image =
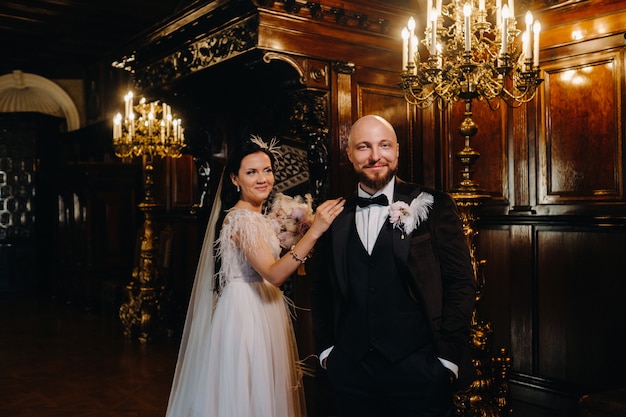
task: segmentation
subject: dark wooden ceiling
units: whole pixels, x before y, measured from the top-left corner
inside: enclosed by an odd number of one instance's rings
[[[144,31],[199,0],[0,0],[0,75],[19,70],[51,78],[83,78],[86,69],[106,59],[130,40]]]

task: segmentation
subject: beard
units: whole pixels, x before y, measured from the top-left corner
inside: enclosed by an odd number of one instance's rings
[[[371,189],[377,190],[381,190],[383,188],[393,179],[396,174],[398,169],[397,165],[393,169],[391,168],[388,170],[386,175],[371,177],[366,175],[364,171],[360,171],[356,173],[358,178],[359,182]]]

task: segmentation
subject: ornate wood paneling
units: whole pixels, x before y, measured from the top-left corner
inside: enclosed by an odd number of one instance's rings
[[[545,91],[544,98],[545,108],[539,157],[539,170],[538,199],[540,204],[554,204],[578,201],[610,201],[623,200],[623,189],[624,175],[622,163],[623,134],[622,125],[622,99],[624,95],[622,82],[624,50],[613,50],[558,61],[545,67]]]

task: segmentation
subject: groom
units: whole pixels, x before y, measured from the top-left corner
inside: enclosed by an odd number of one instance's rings
[[[352,127],[348,140],[347,155],[359,179],[357,195],[348,200],[344,210],[318,244],[309,273],[313,277],[312,296],[313,328],[316,347],[334,393],[337,416],[342,417],[446,417],[454,414],[453,393],[467,386],[474,376],[468,349],[468,335],[475,299],[475,286],[469,252],[455,204],[449,195],[396,179],[399,151],[396,134],[391,124],[380,116],[368,115],[356,121]]]

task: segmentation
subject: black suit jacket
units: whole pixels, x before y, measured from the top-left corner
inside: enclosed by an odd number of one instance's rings
[[[430,193],[434,198],[434,203],[428,214],[428,218],[409,235],[402,236],[403,232],[398,228],[394,228],[393,251],[396,262],[410,273],[405,276],[407,290],[425,309],[438,356],[459,365],[459,387],[464,387],[474,379],[474,373],[469,354],[469,329],[475,302],[475,283],[469,251],[456,205],[448,194],[395,179],[394,201],[403,201],[408,204],[422,192]],[[335,344],[335,334],[343,303],[350,297],[347,272],[350,267],[346,261],[347,245],[356,243],[348,240],[350,229],[355,222],[356,200],[355,195],[346,202],[345,209],[333,223],[328,232],[318,241],[309,273],[312,277],[312,301],[313,325],[316,349],[320,352]]]

